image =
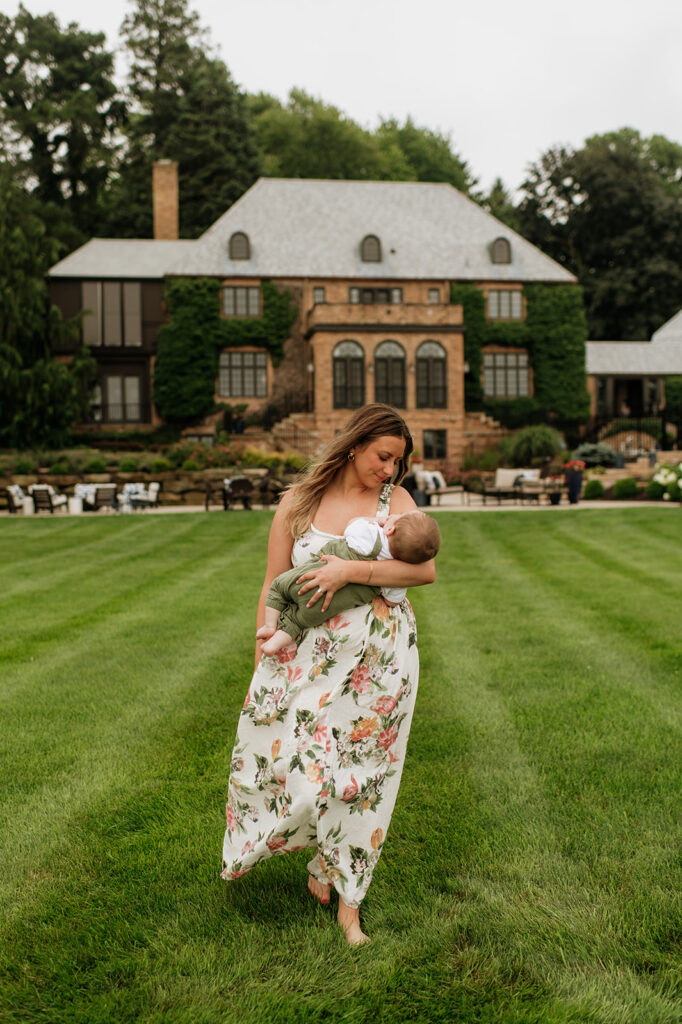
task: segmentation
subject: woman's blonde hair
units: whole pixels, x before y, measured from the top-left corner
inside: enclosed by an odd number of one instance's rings
[[[308,469],[303,478],[293,486],[286,522],[294,537],[298,537],[309,528],[322,496],[337,473],[348,463],[350,451],[360,448],[382,437],[389,436],[405,439],[405,451],[397,461],[391,483],[399,483],[405,475],[413,448],[412,438],[404,419],[392,407],[378,403],[363,406],[352,415],[342,430],[325,449],[317,462]]]

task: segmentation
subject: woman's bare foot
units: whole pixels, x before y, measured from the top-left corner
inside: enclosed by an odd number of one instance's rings
[[[315,879],[312,875],[308,875],[308,888],[312,895],[321,903],[325,905],[329,903],[330,899],[331,885],[321,883]]]
[[[370,938],[362,931],[360,923],[359,912],[358,908],[352,908],[346,905],[342,899],[339,899],[339,906],[337,918],[339,925],[343,928],[349,945],[358,945],[370,942]]]

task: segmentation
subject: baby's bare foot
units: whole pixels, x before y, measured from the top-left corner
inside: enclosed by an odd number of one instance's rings
[[[331,885],[327,884],[323,884],[316,880],[313,876],[309,875],[308,878],[308,886],[309,890],[314,897],[318,899],[321,904],[328,904],[330,900]]]
[[[359,910],[356,908],[351,908],[346,905],[340,899],[337,919],[339,924],[345,932],[346,938],[349,945],[358,945],[370,942],[370,938],[362,930],[359,917]]]
[[[264,625],[257,630],[256,634],[256,638],[265,640],[271,638],[275,632],[275,628]]]
[[[275,630],[266,642],[261,645],[261,649],[265,655],[272,656],[285,647],[290,646],[293,642],[291,636],[282,630]]]

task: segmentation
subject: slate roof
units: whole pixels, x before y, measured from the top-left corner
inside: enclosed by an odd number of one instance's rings
[[[445,279],[483,281],[533,281],[573,283],[576,279],[557,263],[448,184],[261,178],[196,241],[167,242],[99,239],[91,241],[51,269],[50,276],[127,277],[181,275],[382,279]],[[228,240],[236,230],[250,236],[251,260],[229,260]],[[360,257],[361,240],[370,233],[380,237],[383,258],[380,263],[363,263]],[[500,236],[511,243],[512,264],[492,264],[490,244]]]
[[[197,243],[192,240],[167,241],[144,239],[105,239],[93,238],[49,269],[48,275],[54,277],[70,277],[104,279],[109,278],[126,279],[159,279],[164,277],[168,266],[180,258],[185,249]]]
[[[592,375],[625,376],[660,375],[673,375],[682,374],[682,310],[681,310],[653,334],[651,342],[588,341],[586,345],[586,373]]]

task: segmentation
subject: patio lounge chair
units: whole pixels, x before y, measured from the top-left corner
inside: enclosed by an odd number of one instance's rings
[[[58,510],[68,511],[68,500],[67,496],[58,494],[51,485],[45,484],[34,484],[29,487],[29,493],[33,499],[35,512],[48,511],[52,514]]]
[[[6,490],[8,506],[8,510],[12,514],[23,512],[23,507],[25,496],[20,486],[15,484],[8,486]]]
[[[82,499],[83,507],[83,511],[97,511],[102,508],[116,508],[116,484],[78,484],[76,487],[76,496]]]
[[[133,509],[155,507],[159,505],[159,496],[161,484],[158,482],[150,482],[149,487],[145,488],[143,484],[137,484],[137,490],[129,494],[129,500]]]
[[[259,482],[258,487],[260,502],[263,507],[268,507],[278,502],[286,486],[278,480],[270,475],[267,475]]]
[[[241,501],[242,505],[245,510],[251,510],[251,502],[254,488],[252,483],[246,476],[237,476],[232,478],[226,478],[223,482],[223,506],[225,510],[229,509],[231,503]]]
[[[521,482],[523,471],[518,469],[498,468],[492,483],[485,483],[483,489],[483,503],[487,504],[487,497],[496,497],[499,505],[503,499],[518,501],[521,497]]]

